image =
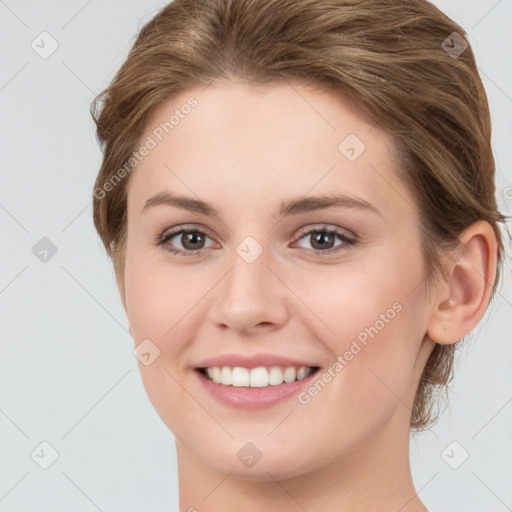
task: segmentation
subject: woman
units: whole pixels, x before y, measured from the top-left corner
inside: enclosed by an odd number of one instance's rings
[[[95,100],[92,111],[105,155],[94,189],[94,222],[114,265],[146,391],[157,412],[176,437],[181,510],[215,511],[308,510],[420,512],[427,510],[414,490],[408,457],[410,431],[425,429],[435,420],[435,393],[449,381],[455,347],[481,320],[496,288],[503,248],[494,191],[494,165],[488,104],[471,49],[461,28],[427,1],[363,0],[174,0],[145,25],[111,85]]]

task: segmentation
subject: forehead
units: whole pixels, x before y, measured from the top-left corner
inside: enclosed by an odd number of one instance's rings
[[[412,201],[397,175],[392,154],[393,141],[391,136],[361,118],[355,110],[340,97],[325,91],[287,83],[257,86],[223,81],[204,88],[193,88],[170,99],[159,107],[149,119],[141,143],[151,140],[152,148],[137,166],[131,177],[128,192],[128,202],[140,209],[151,195],[164,190],[170,190],[220,204],[243,203],[246,208],[280,203],[284,199],[310,193],[321,194],[343,192],[366,198],[384,210],[396,208],[398,199]]]

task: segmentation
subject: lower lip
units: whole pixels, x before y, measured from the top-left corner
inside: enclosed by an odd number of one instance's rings
[[[235,408],[252,409],[259,409],[268,407],[298,394],[303,388],[307,386],[318,371],[312,373],[303,379],[289,383],[283,383],[279,385],[271,385],[260,388],[229,386],[213,382],[200,372],[196,370],[195,372],[205,389],[217,400],[221,403]]]

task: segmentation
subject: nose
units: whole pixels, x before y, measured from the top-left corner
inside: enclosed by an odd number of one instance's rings
[[[265,251],[252,262],[248,262],[236,252],[230,260],[230,269],[216,288],[214,303],[210,311],[211,320],[217,327],[225,330],[230,329],[242,334],[261,333],[262,330],[268,331],[276,329],[284,325],[288,318],[288,303],[290,291],[280,278],[271,260]]]

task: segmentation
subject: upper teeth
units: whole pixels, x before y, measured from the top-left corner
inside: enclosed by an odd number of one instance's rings
[[[213,382],[225,385],[231,385],[240,387],[244,386],[249,387],[265,387],[269,385],[278,385],[284,382],[289,383],[294,381],[303,379],[311,373],[312,369],[309,367],[285,367],[273,366],[269,368],[261,367],[250,369],[242,367],[230,367],[224,366],[222,367],[214,367],[206,368],[206,374]]]

